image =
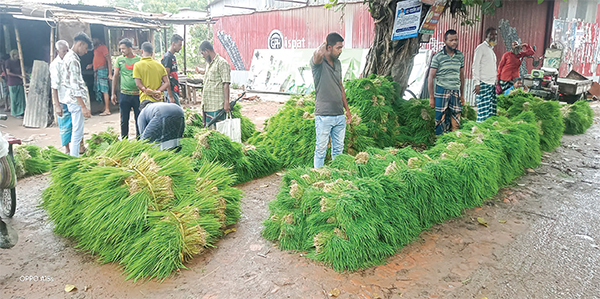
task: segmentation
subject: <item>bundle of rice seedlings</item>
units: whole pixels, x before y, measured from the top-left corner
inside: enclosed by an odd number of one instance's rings
[[[118,141],[120,136],[118,132],[115,131],[113,127],[108,127],[106,131],[96,134],[92,134],[90,139],[86,140],[88,146],[86,151],[85,156],[92,157],[104,150],[110,145]]]
[[[181,141],[182,147],[180,154],[194,158],[195,165],[202,165],[205,161],[219,163],[229,169],[236,179],[235,184],[247,182],[255,178],[265,176],[273,173],[281,168],[280,163],[277,159],[262,146],[244,145],[232,141],[226,136],[216,131],[202,129],[196,135],[195,139],[185,138]]]
[[[230,187],[234,179],[223,166],[206,162],[195,171],[191,168],[192,162],[189,158],[166,151],[161,151],[149,144],[140,142],[119,141],[110,146],[93,158],[65,159],[53,169],[51,185],[44,191],[41,206],[45,208],[55,225],[55,233],[72,238],[77,242],[77,247],[98,255],[101,262],[117,262],[122,265],[128,279],[164,279],[177,270],[185,267],[185,263],[215,242],[222,234],[222,228],[238,221],[240,213],[239,206],[241,191]]]
[[[400,125],[399,132],[400,134],[396,136],[396,142],[401,145],[406,144],[412,145],[423,144],[430,147],[435,141],[435,134],[434,130],[435,126],[435,117],[434,110],[429,105],[429,101],[425,99],[413,99],[408,101],[402,100],[398,110],[398,116]]]
[[[562,115],[565,125],[565,129],[564,133],[572,135],[583,134],[592,125],[594,113],[587,101],[577,101],[571,105],[566,105],[561,108]]]
[[[242,107],[241,104],[236,104],[232,112],[233,117],[236,118],[240,118],[241,124],[241,138],[242,142],[246,142],[248,139],[254,135],[256,131],[256,127],[254,123],[247,117],[242,115],[241,111]]]
[[[51,164],[48,158],[44,152],[48,149],[44,149],[38,146],[32,145],[21,145],[14,147],[14,154],[15,170],[18,178],[21,178],[33,175],[44,173],[50,171]]]

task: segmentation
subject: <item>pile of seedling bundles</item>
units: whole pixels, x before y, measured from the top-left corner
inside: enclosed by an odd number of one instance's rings
[[[434,146],[422,152],[418,152],[409,147],[401,148],[370,148],[354,156],[340,155],[326,167],[320,169],[298,168],[288,171],[283,178],[279,194],[270,204],[270,217],[264,221],[263,237],[276,243],[280,249],[306,252],[308,257],[327,264],[337,271],[353,271],[382,263],[399,249],[413,240],[423,231],[435,224],[460,215],[463,210],[481,205],[485,199],[491,198],[503,187],[524,173],[524,169],[537,167],[541,160],[542,151],[550,151],[560,144],[560,139],[565,128],[558,103],[543,101],[525,94],[517,94],[501,100],[501,107],[506,117],[493,117],[482,123],[466,122],[459,131],[446,134],[437,139]]]
[[[205,127],[203,125],[201,111],[197,110],[189,109],[185,109],[185,116],[186,126],[184,132],[183,137],[192,138]],[[240,118],[241,128],[241,138],[242,142],[246,142],[256,131],[254,123],[247,117],[242,115],[241,111],[242,107],[240,104],[236,104],[233,109],[231,113],[233,118]]]
[[[430,146],[435,142],[434,127],[434,110],[430,108],[427,100],[414,99],[410,100],[402,100],[399,94],[399,86],[388,77],[378,76],[373,75],[368,78],[356,79],[345,83],[347,98],[352,114],[352,121],[347,127],[345,137],[345,147],[344,152],[354,156],[370,147],[376,147],[380,148],[411,145],[422,147]],[[309,166],[313,164],[313,156],[316,138],[314,117],[315,103],[314,95],[292,97],[278,113],[267,120],[264,131],[255,133],[248,141],[255,145],[263,145],[272,153],[281,160],[283,167]],[[468,115],[473,116],[472,108],[465,106],[465,111],[472,111]]]
[[[100,261],[106,263],[112,262],[120,264],[129,279],[164,279],[176,271],[185,268],[185,263],[215,243],[222,235],[226,226],[235,224],[240,216],[240,205],[241,191],[232,187],[234,176],[229,173],[227,168],[215,163],[206,162],[194,169],[192,159],[169,151],[162,151],[144,142],[120,141],[112,144],[94,157],[74,158],[65,155],[53,158],[57,161],[52,172],[50,186],[44,191],[41,206],[45,208],[54,224],[55,232],[76,242],[78,248],[98,256]]]

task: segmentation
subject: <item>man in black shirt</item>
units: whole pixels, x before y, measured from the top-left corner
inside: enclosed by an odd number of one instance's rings
[[[175,53],[177,53],[181,50],[183,43],[183,39],[179,34],[174,34],[171,38],[171,44],[169,50],[165,54],[162,60],[162,63],[166,70],[169,77],[169,81],[171,87],[168,92],[165,92],[165,95],[169,103],[175,103],[180,106],[179,95],[179,84],[177,70],[177,63]]]

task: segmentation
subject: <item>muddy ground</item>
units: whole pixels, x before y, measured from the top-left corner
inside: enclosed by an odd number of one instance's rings
[[[13,249],[0,251],[0,298],[302,298],[328,298],[329,293],[339,290],[341,298],[600,298],[600,201],[600,118],[596,116],[594,126],[584,135],[563,137],[563,144],[553,152],[544,154],[542,165],[519,179],[477,208],[465,211],[464,216],[433,227],[382,265],[353,273],[338,273],[295,252],[283,252],[260,236],[261,222],[268,217],[268,202],[274,199],[280,184],[279,173],[238,186],[245,192],[242,202],[242,218],[235,227],[237,231],[230,233],[217,243],[218,248],[208,250],[189,264],[187,269],[160,283],[156,281],[140,282],[125,281],[121,269],[115,264],[99,264],[94,256],[76,250],[72,241],[54,234],[45,212],[38,205],[43,189],[49,184],[47,174],[20,180],[17,189],[19,200],[15,217],[7,221],[19,232],[20,241]],[[250,115],[256,123],[262,123],[261,119],[275,112],[280,104],[274,100],[246,104],[244,113]],[[95,128],[100,130],[116,121],[111,116],[98,120]],[[36,143],[52,142],[49,131],[37,136]],[[64,291],[66,284],[76,285],[77,290],[70,293]],[[479,224],[476,217],[483,217],[489,224],[488,228]],[[600,104],[594,103],[595,114],[600,116]]]

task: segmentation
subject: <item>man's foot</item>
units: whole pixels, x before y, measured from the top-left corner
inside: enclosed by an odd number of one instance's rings
[[[20,119],[23,119],[25,117],[23,115],[19,115],[14,118]]]
[[[86,151],[86,149],[84,145],[83,146],[83,142],[80,146],[79,153],[80,155],[85,153]]]
[[[99,114],[101,116],[106,116],[111,115],[111,112],[109,111],[105,111]]]

